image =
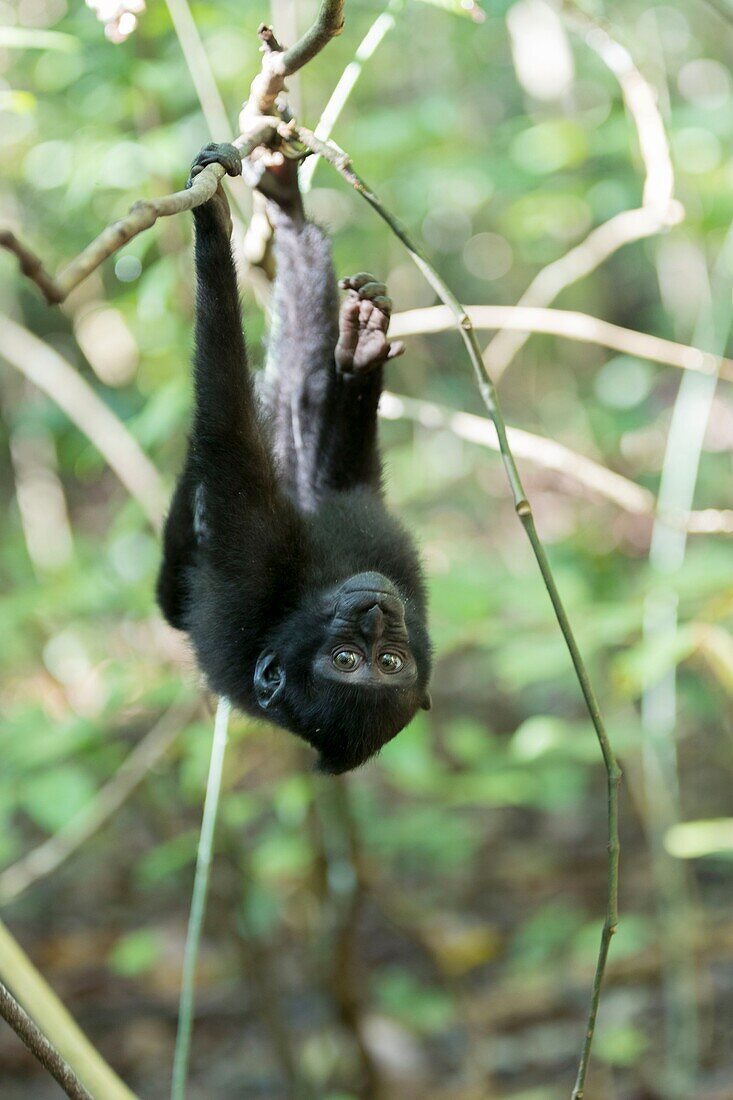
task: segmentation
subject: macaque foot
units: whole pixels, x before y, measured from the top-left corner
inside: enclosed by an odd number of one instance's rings
[[[242,161],[238,149],[229,143],[209,143],[201,149],[192,165],[186,187],[191,187],[194,179],[206,166],[215,163],[221,164],[225,169],[227,174],[234,177],[240,176],[242,172]],[[231,233],[231,218],[228,200],[220,182],[215,193],[203,206],[194,208],[193,213],[195,217],[202,212],[212,213],[218,221],[226,227],[228,233]]]
[[[287,218],[300,223],[304,221],[303,204],[299,186],[298,169],[303,157],[290,155],[287,151],[280,149],[271,149],[261,146],[245,161],[243,174],[247,184],[255,188],[264,196],[268,203],[268,213],[274,225],[281,213]]]
[[[384,363],[402,354],[406,348],[401,341],[391,342],[387,339],[387,331],[392,309],[392,300],[388,297],[386,286],[367,273],[361,273],[340,280],[339,286],[348,292],[341,308],[339,320],[339,337],[335,352],[336,365],[340,373],[366,375]]]

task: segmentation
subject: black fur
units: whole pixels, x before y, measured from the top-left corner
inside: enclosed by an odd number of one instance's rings
[[[419,560],[409,535],[384,507],[376,418],[383,373],[381,364],[366,374],[344,375],[335,366],[338,298],[328,241],[319,228],[304,221],[299,203],[275,210],[277,273],[264,402],[258,404],[247,365],[235,271],[230,248],[227,200],[221,194],[195,211],[197,288],[193,426],[188,453],[165,526],[163,559],[158,582],[158,601],[169,623],[188,632],[210,687],[249,714],[265,717],[303,737],[318,750],[322,769],[339,773],[362,763],[409,722],[419,706],[429,706],[430,647],[426,629],[425,591]],[[333,668],[333,653],[349,645],[368,654],[356,676]],[[387,647],[405,661],[398,675],[386,676],[370,664]],[[193,169],[216,160],[235,172],[230,147],[208,147],[199,156]]]

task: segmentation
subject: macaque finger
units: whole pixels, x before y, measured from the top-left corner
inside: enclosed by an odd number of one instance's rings
[[[405,344],[401,341],[395,341],[389,345],[389,349],[387,359],[390,360],[400,356],[404,353],[406,349]]]

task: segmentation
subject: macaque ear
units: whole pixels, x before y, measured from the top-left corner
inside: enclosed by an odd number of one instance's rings
[[[421,701],[420,706],[423,710],[427,711],[431,710],[432,706],[432,699],[430,693],[426,690]]]
[[[264,711],[272,706],[281,696],[285,686],[285,671],[275,653],[265,652],[259,656],[254,673],[254,689],[258,704]]]

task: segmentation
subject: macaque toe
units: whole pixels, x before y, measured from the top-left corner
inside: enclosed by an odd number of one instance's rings
[[[336,353],[337,368],[344,373],[367,374],[387,361],[403,353],[405,346],[398,342],[391,344],[386,337],[393,302],[388,295],[386,285],[368,273],[363,272],[340,280],[339,286],[349,294],[342,306],[340,317],[340,333]]]
[[[366,272],[362,272],[354,275],[345,277],[339,281],[339,286],[343,289],[358,292],[364,286],[375,281],[374,276]]]

